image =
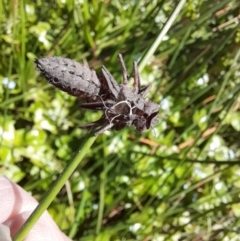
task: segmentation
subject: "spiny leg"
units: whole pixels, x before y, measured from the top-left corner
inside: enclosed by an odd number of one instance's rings
[[[134,79],[134,92],[137,93],[139,92],[140,88],[140,77],[137,65],[137,62],[134,61],[133,63]]]
[[[127,72],[126,67],[121,54],[118,54],[118,56],[122,69],[123,81],[122,81],[124,85],[127,85],[128,83]]]

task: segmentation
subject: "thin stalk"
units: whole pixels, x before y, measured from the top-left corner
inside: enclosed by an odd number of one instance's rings
[[[166,34],[170,28],[177,17],[179,13],[183,7],[186,0],[181,0],[178,5],[175,9],[170,17],[167,22],[164,26],[158,37],[156,39],[150,48],[146,53],[141,60],[139,64],[139,71],[141,72],[151,56],[153,55],[156,50],[159,46]]]
[[[84,144],[75,158],[75,159],[68,164],[55,182],[43,198],[43,199],[24,224],[13,239],[13,241],[22,241],[27,235],[32,228],[43,213],[49,206],[58,193],[77,167],[79,165],[83,158],[88,152],[90,148],[94,142],[96,138],[97,137],[91,137],[87,139],[87,140]]]

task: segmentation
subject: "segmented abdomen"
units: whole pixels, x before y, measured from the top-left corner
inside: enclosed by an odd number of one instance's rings
[[[96,99],[100,91],[101,84],[97,76],[95,71],[81,64],[80,64],[73,60],[67,58],[57,57],[43,57],[45,58],[36,59],[35,62],[37,68],[41,73],[51,84],[55,86],[61,90],[79,98],[82,99],[89,97]]]

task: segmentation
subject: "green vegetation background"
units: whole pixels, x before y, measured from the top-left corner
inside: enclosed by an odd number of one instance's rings
[[[98,137],[79,166],[54,200],[48,210],[60,228],[68,235],[77,240],[238,240],[240,223],[240,159],[240,100],[239,96],[240,84],[239,58],[240,54],[239,1],[229,0],[196,0],[186,1],[175,21],[154,54],[149,58],[147,64],[141,72],[142,83],[145,85],[151,83],[153,87],[148,98],[160,104],[160,114],[159,123],[155,128],[140,135],[131,127],[118,132],[112,131]],[[88,133],[78,128],[79,124],[95,121],[101,113],[81,110],[76,99],[50,86],[35,69],[33,59],[42,56],[61,56],[87,63],[92,68],[98,71],[103,63],[120,84],[121,78],[120,66],[117,59],[117,54],[122,53],[130,75],[133,61],[139,61],[151,47],[177,5],[177,1],[172,0],[134,1],[115,0],[111,1],[83,0],[41,1],[12,1],[0,0],[0,146],[0,172],[27,189],[38,201],[46,193],[63,168],[74,158],[80,147],[86,140]]]

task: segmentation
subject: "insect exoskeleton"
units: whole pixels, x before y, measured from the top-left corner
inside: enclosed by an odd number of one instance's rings
[[[151,85],[141,88],[140,77],[136,62],[133,63],[134,81],[133,88],[129,87],[127,70],[121,54],[118,55],[122,70],[122,83],[118,84],[105,66],[102,66],[102,75],[99,75],[93,70],[84,65],[80,64],[73,60],[61,57],[48,57],[40,58],[35,60],[36,67],[40,72],[52,85],[69,94],[75,96],[83,102],[79,107],[92,110],[99,110],[103,111],[102,117],[97,121],[80,126],[80,128],[87,129],[95,129],[95,135],[98,135],[109,129],[121,130],[126,126],[134,126],[137,130],[141,132],[152,127],[157,123],[159,107],[156,103],[145,100],[145,96],[149,92]]]

